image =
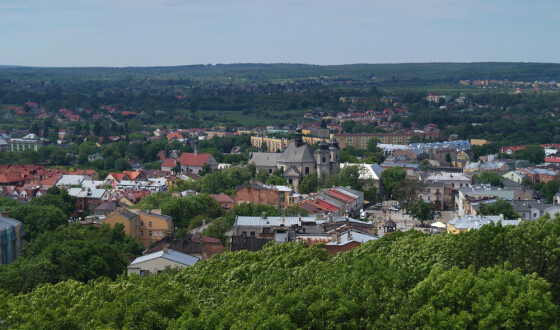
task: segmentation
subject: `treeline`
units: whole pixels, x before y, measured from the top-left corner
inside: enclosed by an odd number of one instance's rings
[[[273,244],[256,253],[244,251],[217,255],[178,272],[144,278],[122,276],[114,280],[103,278],[87,284],[71,280],[54,285],[44,285],[25,295],[4,294],[0,300],[0,316],[3,326],[17,328],[93,328],[97,327],[120,328],[136,327],[160,329],[189,327],[204,328],[417,328],[551,328],[559,326],[560,279],[559,275],[560,219],[523,223],[519,227],[487,225],[478,230],[455,235],[445,234],[430,236],[414,231],[393,233],[336,257],[330,257],[320,245],[309,247],[297,243]]]

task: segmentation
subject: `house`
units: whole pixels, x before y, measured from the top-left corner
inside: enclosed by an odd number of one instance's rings
[[[502,176],[502,177],[513,181],[519,184],[521,184],[524,177],[528,175],[524,172],[519,170],[514,170],[516,171],[511,171],[503,175]]]
[[[456,234],[462,232],[478,229],[485,225],[492,223],[496,224],[501,223],[503,226],[508,225],[512,225],[517,226],[522,221],[518,220],[506,220],[501,216],[486,216],[469,215],[461,217],[457,217],[448,222],[447,227],[447,232],[452,234]]]
[[[172,217],[164,215],[162,215],[155,210],[149,211],[141,211],[124,208],[121,208],[112,213],[103,220],[103,224],[108,224],[112,227],[118,223],[123,223],[125,234],[132,236],[141,242],[146,248],[165,237],[174,229]]]
[[[532,183],[546,183],[552,180],[560,180],[560,175],[557,171],[541,168],[523,168],[519,170],[526,174],[530,178]]]
[[[522,219],[528,221],[532,221],[537,220],[547,214],[552,218],[558,213],[560,213],[560,205],[542,203],[542,202],[535,200],[527,200],[525,201],[514,201],[510,202],[515,212],[519,213]]]
[[[301,195],[294,192],[291,188],[284,186],[275,186],[254,182],[249,185],[237,188],[234,198],[236,206],[243,203],[252,203],[273,206],[278,209],[286,209],[300,201]]]
[[[8,214],[0,214],[0,265],[5,265],[14,262],[18,257],[23,246],[23,238],[24,232],[23,225],[20,221],[10,218]]]
[[[220,203],[222,208],[228,215],[231,211],[231,210],[235,204],[234,200],[229,196],[222,193],[218,194],[211,194],[210,196]]]
[[[119,202],[115,201],[103,201],[94,209],[93,214],[100,217],[105,217],[116,211],[119,206]]]
[[[510,189],[498,187],[494,187],[488,184],[484,185],[475,185],[468,187],[459,188],[455,199],[456,209],[459,216],[463,216],[470,213],[471,207],[471,202],[480,198],[485,198],[502,199],[510,201],[514,200],[515,196],[515,193],[513,189]]]
[[[127,268],[127,275],[136,274],[140,276],[145,276],[149,274],[157,274],[168,268],[174,269],[177,268],[183,268],[194,265],[195,263],[199,261],[199,258],[180,252],[165,248],[160,251],[152,253],[136,258]]]
[[[77,217],[82,217],[90,211],[95,209],[98,205],[102,203],[104,199],[107,199],[108,195],[108,189],[82,188],[68,188],[68,195],[76,197],[76,204],[75,209],[72,216]]]
[[[218,168],[218,164],[212,155],[207,153],[199,154],[196,152],[194,153],[182,153],[178,159],[169,158],[164,161],[161,166],[161,170],[166,171],[172,171],[178,163],[180,166],[182,172],[198,174],[201,174],[204,168],[207,167],[211,170],[215,170]]]
[[[65,188],[67,189],[74,186],[82,186],[82,183],[87,180],[88,181],[92,181],[92,177],[85,175],[73,175],[63,174],[56,183],[55,185],[60,188]]]
[[[156,242],[145,251],[144,254],[152,253],[163,250],[166,246],[170,249],[203,259],[209,258],[213,255],[223,252],[224,246],[222,242],[218,239],[201,235],[199,232],[192,235],[188,234],[184,235],[178,238],[174,238],[170,236],[166,236],[161,240]]]

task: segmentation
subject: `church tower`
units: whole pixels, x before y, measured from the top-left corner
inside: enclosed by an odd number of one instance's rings
[[[329,143],[330,160],[331,166],[331,173],[329,174],[335,174],[339,172],[340,168],[340,150],[338,142],[333,138]]]
[[[319,143],[318,147],[317,156],[318,175],[320,178],[325,176],[331,174],[331,164],[329,146],[325,140],[324,139]]]

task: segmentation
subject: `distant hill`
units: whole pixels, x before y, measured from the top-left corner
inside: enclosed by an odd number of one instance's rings
[[[90,68],[50,68],[1,66],[0,78],[21,79],[60,79],[75,78],[92,80],[103,79],[147,78],[156,79],[181,79],[186,78],[224,80],[273,81],[305,79],[349,79],[370,80],[374,77],[376,82],[406,82],[425,81],[454,83],[460,80],[489,79],[503,79],[528,81],[539,80],[553,80],[560,81],[560,64],[484,62],[480,63],[431,63],[320,65],[294,64],[229,64],[156,67]]]

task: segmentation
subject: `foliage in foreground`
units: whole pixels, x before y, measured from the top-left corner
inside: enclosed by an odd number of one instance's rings
[[[457,235],[444,234],[432,237],[417,232],[395,233],[336,257],[329,257],[320,246],[307,247],[290,243],[271,245],[256,253],[244,251],[214,256],[176,274],[166,274],[145,278],[121,276],[114,281],[104,277],[86,284],[71,280],[54,285],[44,285],[25,295],[15,296],[0,292],[0,324],[7,327],[48,328],[186,328],[413,328],[417,327],[462,328],[547,328],[559,325],[560,269],[560,218],[545,222],[524,223],[518,227],[486,226],[479,230]]]

